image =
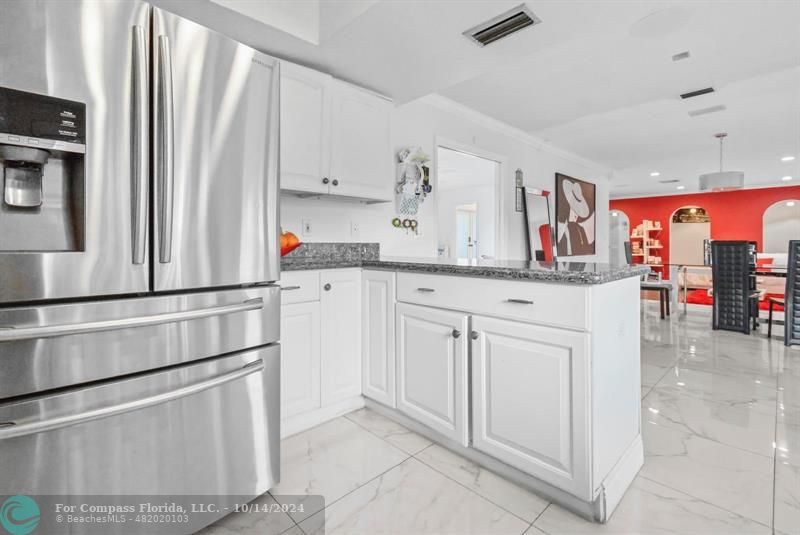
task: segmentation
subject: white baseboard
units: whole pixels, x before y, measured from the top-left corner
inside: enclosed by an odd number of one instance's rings
[[[608,521],[643,465],[644,461],[642,436],[639,434],[607,476],[602,483],[600,521],[604,523]]]
[[[281,420],[281,439],[294,435],[348,413],[359,409],[365,407],[365,399],[360,395],[340,401],[328,406],[313,410]]]

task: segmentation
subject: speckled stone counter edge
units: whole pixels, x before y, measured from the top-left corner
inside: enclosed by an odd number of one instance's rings
[[[446,265],[436,263],[384,261],[380,260],[379,243],[308,243],[302,245],[290,254],[282,258],[281,267],[283,271],[347,268],[352,267],[363,267],[393,271],[405,271],[423,273],[435,273],[484,278],[576,284],[600,284],[643,275],[651,270],[645,266],[624,266],[599,273],[577,269],[560,271],[516,268]]]

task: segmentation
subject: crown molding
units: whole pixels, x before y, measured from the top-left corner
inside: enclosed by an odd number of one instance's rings
[[[566,150],[553,145],[523,130],[501,121],[437,93],[433,93],[420,98],[415,101],[427,104],[460,117],[517,140],[538,150],[544,151],[604,175],[608,177],[612,170],[608,167],[570,152]]]

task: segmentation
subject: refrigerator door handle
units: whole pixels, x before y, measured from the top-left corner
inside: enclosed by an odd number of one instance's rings
[[[267,194],[269,199],[279,199],[280,193],[280,177],[279,168],[280,146],[280,62],[275,60],[270,91],[270,107],[268,133],[269,139],[268,143]],[[267,208],[268,212],[267,243],[274,244],[274,248],[269,246],[266,251],[275,251],[273,261],[277,263],[279,256],[280,227],[278,209],[279,203],[277,201],[269,203]]]
[[[158,72],[158,107],[156,111],[158,136],[158,152],[156,166],[159,195],[159,259],[160,263],[167,263],[171,262],[173,224],[174,155],[174,122],[173,89],[171,55],[169,39],[166,35],[159,35],[158,40],[158,58],[159,63]]]
[[[197,309],[120,319],[102,320],[82,323],[49,325],[30,327],[0,327],[0,342],[4,342],[55,337],[140,327],[200,319],[210,317],[263,309],[264,305],[263,298],[259,297],[239,303]]]
[[[144,264],[146,248],[148,201],[148,160],[147,147],[149,131],[148,120],[148,98],[146,45],[144,28],[139,25],[135,25],[132,33],[133,43],[133,125],[131,154],[132,176],[133,183],[132,192],[132,264]]]
[[[40,433],[139,410],[168,402],[220,386],[233,381],[264,370],[264,361],[259,359],[240,368],[197,383],[186,385],[171,391],[153,395],[134,400],[81,412],[37,421],[18,423],[13,421],[5,422],[0,422],[0,440]]]

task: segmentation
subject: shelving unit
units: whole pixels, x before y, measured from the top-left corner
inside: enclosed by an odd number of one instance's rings
[[[640,263],[658,269],[663,268],[662,258],[660,254],[660,250],[664,246],[659,242],[658,237],[663,229],[660,222],[655,222],[648,220],[644,220],[642,224],[638,225],[633,231],[630,237],[631,239],[632,257],[642,259]]]

